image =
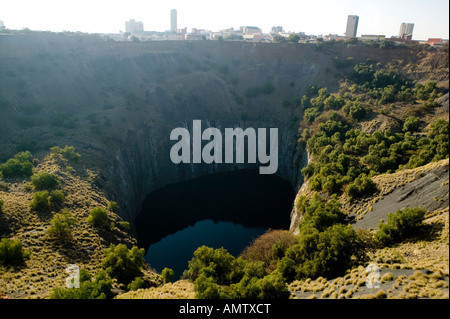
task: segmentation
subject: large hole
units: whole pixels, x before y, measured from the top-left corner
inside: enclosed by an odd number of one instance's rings
[[[152,268],[161,271],[165,267],[172,268],[178,278],[188,266],[188,262],[193,256],[194,251],[202,245],[217,248],[223,247],[236,257],[254,238],[260,236],[269,229],[289,229],[290,215],[295,194],[294,190],[290,183],[274,175],[260,175],[258,170],[238,170],[230,172],[215,174],[201,177],[185,182],[169,185],[148,195],[145,199],[142,210],[135,221],[139,244],[146,249],[146,260]]]

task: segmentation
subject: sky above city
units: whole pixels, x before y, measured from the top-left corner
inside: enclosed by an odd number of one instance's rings
[[[170,29],[170,9],[178,9],[178,28],[186,27],[189,33],[194,28],[216,31],[232,27],[237,29],[241,26],[256,26],[268,33],[272,26],[282,26],[286,32],[304,32],[308,35],[322,35],[333,34],[344,35],[348,15],[359,15],[358,37],[365,34],[377,34],[389,37],[398,35],[401,22],[415,23],[413,40],[425,40],[432,37],[449,39],[449,0],[280,0],[276,1],[230,0],[223,1],[203,0],[120,0],[0,0],[0,19],[8,29],[26,29],[47,31],[77,31],[93,33],[118,33],[125,30],[125,21],[132,19],[144,22],[144,31],[165,31]]]

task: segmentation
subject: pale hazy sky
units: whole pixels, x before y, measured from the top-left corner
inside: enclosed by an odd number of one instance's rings
[[[77,31],[93,33],[117,33],[124,30],[125,21],[132,19],[143,22],[145,31],[164,31],[170,29],[170,10],[174,8],[178,10],[178,28],[187,27],[189,32],[192,27],[216,31],[232,27],[237,28],[244,25],[260,27],[265,32],[269,32],[272,26],[283,26],[285,31],[300,32],[317,35],[334,34],[344,35],[347,16],[353,14],[360,16],[357,36],[364,34],[382,34],[388,37],[398,34],[402,22],[415,23],[413,39],[420,40],[432,37],[449,38],[449,0],[280,0],[276,1],[252,0],[171,0],[167,1],[143,0],[9,0],[0,0],[0,18],[8,29],[21,29],[26,27],[33,30],[62,31]]]

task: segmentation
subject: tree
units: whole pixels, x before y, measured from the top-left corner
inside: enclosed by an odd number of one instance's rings
[[[59,181],[57,176],[53,174],[41,171],[31,176],[31,182],[37,190],[49,189],[48,190],[55,188],[59,185]]]
[[[360,174],[354,181],[354,182],[348,185],[345,190],[347,195],[350,199],[351,200],[371,195],[378,190],[376,185],[372,180],[372,179],[365,174]]]
[[[65,242],[69,241],[72,237],[72,226],[76,224],[76,219],[72,215],[66,208],[59,213],[55,214],[51,221],[51,226],[47,231],[50,236],[59,240]]]
[[[6,163],[0,165],[0,172],[4,178],[23,177],[28,177],[32,175],[33,171],[33,166],[31,162],[32,156],[29,151],[25,151],[15,154],[14,158],[8,159]]]
[[[64,195],[62,191],[60,190],[52,190],[49,195],[49,197],[48,199],[50,204],[55,205],[59,205],[63,204],[64,200]]]
[[[418,117],[412,116],[413,117],[408,117],[405,121],[403,127],[403,132],[414,132],[418,128],[420,120]]]
[[[50,149],[53,155],[54,154],[60,154],[68,160],[70,161],[77,162],[80,160],[81,156],[79,153],[75,152],[75,148],[72,146],[68,146],[66,145],[62,150],[61,148],[56,146],[51,148]]]
[[[22,244],[20,240],[12,240],[8,238],[2,238],[0,242],[0,263],[6,266],[13,265],[19,265],[23,263],[25,259],[29,257],[30,253],[27,249],[23,249]]]
[[[287,40],[286,38],[278,34],[274,34],[272,37],[274,42],[279,43],[286,42]]]
[[[90,212],[90,215],[87,220],[87,222],[95,226],[96,227],[109,227],[110,225],[109,219],[107,213],[105,209],[101,207],[95,207],[97,208],[93,208]]]
[[[314,278],[319,276],[328,277],[333,277],[341,275],[356,262],[361,260],[364,255],[363,246],[359,241],[355,231],[350,225],[336,224],[320,232],[313,232],[300,237],[299,242],[298,252],[301,261],[297,273],[299,278],[309,277]],[[286,255],[289,256],[288,252]]]
[[[114,201],[110,201],[108,204],[108,208],[111,212],[118,213],[120,209],[118,203]]]
[[[267,83],[264,83],[261,89],[261,92],[266,95],[272,94],[275,90],[275,89],[274,85],[270,82],[265,82]]]
[[[137,277],[127,286],[128,290],[133,291],[140,289],[145,287],[145,282],[141,277]]]
[[[215,249],[205,246],[201,246],[194,252],[194,256],[188,263],[188,269],[185,274],[189,279],[194,280],[198,277],[202,269],[205,268],[210,267],[213,272],[213,276],[216,282],[220,284],[225,284],[230,282],[229,273],[230,275],[233,264],[234,257],[223,248]]]
[[[299,35],[295,34],[290,34],[288,38],[288,41],[294,43],[298,43],[298,42],[300,39]]]
[[[113,297],[112,286],[112,281],[110,277],[103,271],[97,273],[93,280],[91,276],[88,271],[84,269],[80,269],[80,288],[59,288],[61,287],[54,288],[50,296],[50,299],[105,299]]]
[[[46,210],[50,208],[49,196],[49,192],[45,190],[46,191],[41,191],[33,193],[33,198],[30,204],[31,208],[38,211],[42,211]]]
[[[163,279],[164,283],[168,283],[173,281],[175,274],[173,270],[167,267],[162,270],[161,275]]]
[[[330,201],[323,201],[316,192],[311,199],[304,199],[300,200],[296,203],[298,211],[303,212],[303,218],[300,224],[300,232],[305,233],[317,231],[323,231],[327,228],[335,224],[344,223],[346,215],[340,210],[340,205],[334,196]]]
[[[145,249],[134,246],[129,250],[125,244],[119,244],[117,245],[111,244],[109,248],[105,252],[105,257],[102,262],[102,265],[108,275],[117,279],[120,283],[128,284],[135,278],[141,274],[141,268],[143,268]]]
[[[377,241],[383,245],[387,246],[404,241],[405,240],[413,238],[421,231],[426,212],[425,208],[415,207],[413,208],[407,208],[388,214],[388,219],[386,223],[381,222],[378,226],[378,230],[375,237]]]

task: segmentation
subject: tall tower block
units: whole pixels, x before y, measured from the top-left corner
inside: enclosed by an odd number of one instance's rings
[[[347,23],[345,36],[348,38],[356,37],[357,33],[358,24],[359,20],[359,16],[353,15],[349,15],[348,18]]]
[[[177,11],[176,9],[172,9],[170,13],[171,19],[171,32],[177,33]]]

